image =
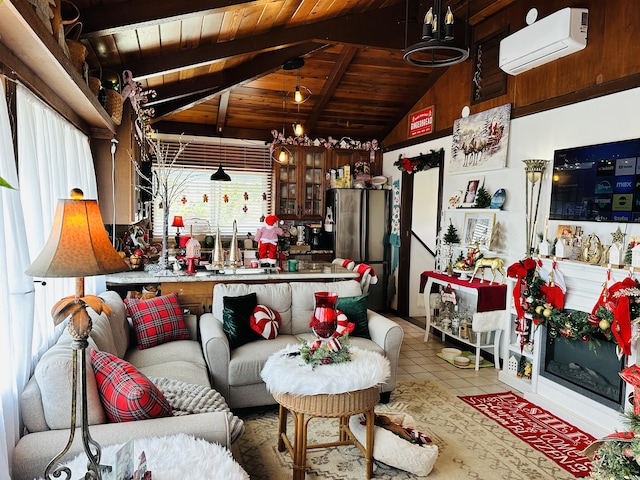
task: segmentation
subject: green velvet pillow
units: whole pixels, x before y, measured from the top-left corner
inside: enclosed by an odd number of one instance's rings
[[[344,313],[347,317],[349,321],[355,324],[354,330],[349,336],[356,336],[371,339],[368,327],[367,310],[367,303],[368,293],[359,296],[347,297],[339,297],[337,301],[337,309]]]
[[[247,295],[234,297],[228,296],[223,296],[223,329],[229,341],[231,350],[252,341],[263,338],[250,327],[250,318],[257,304],[257,297],[255,292]]]

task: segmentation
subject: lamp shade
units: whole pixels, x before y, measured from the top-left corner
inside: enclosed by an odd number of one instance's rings
[[[214,174],[211,175],[210,180],[215,181],[231,181],[231,179],[229,175],[225,172],[224,171],[220,165],[218,169]]]
[[[183,216],[174,216],[172,224],[173,228],[174,227],[184,228]]]
[[[83,200],[80,195],[80,199],[59,199],[50,235],[42,251],[32,264],[25,270],[26,275],[41,277],[76,277],[93,276],[124,271],[130,269],[113,247],[104,227],[97,201],[93,200]]]

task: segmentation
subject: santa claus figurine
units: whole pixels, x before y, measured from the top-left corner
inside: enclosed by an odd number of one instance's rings
[[[256,232],[254,240],[258,242],[258,252],[261,263],[266,263],[270,266],[275,266],[276,262],[276,255],[278,240],[278,236],[284,234],[283,230],[276,224],[280,220],[274,215],[270,215],[265,218],[265,226],[262,227]]]

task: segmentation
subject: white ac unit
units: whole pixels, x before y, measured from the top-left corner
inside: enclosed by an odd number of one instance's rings
[[[500,43],[499,62],[500,68],[508,74],[515,75],[531,69],[585,48],[587,40],[588,14],[588,9],[582,8],[564,8],[535,22],[503,39]]]

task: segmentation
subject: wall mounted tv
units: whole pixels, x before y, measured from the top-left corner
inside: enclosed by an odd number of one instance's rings
[[[640,138],[623,141],[565,149],[555,150],[550,210],[549,219],[554,220],[593,221],[610,222],[640,222]]]

